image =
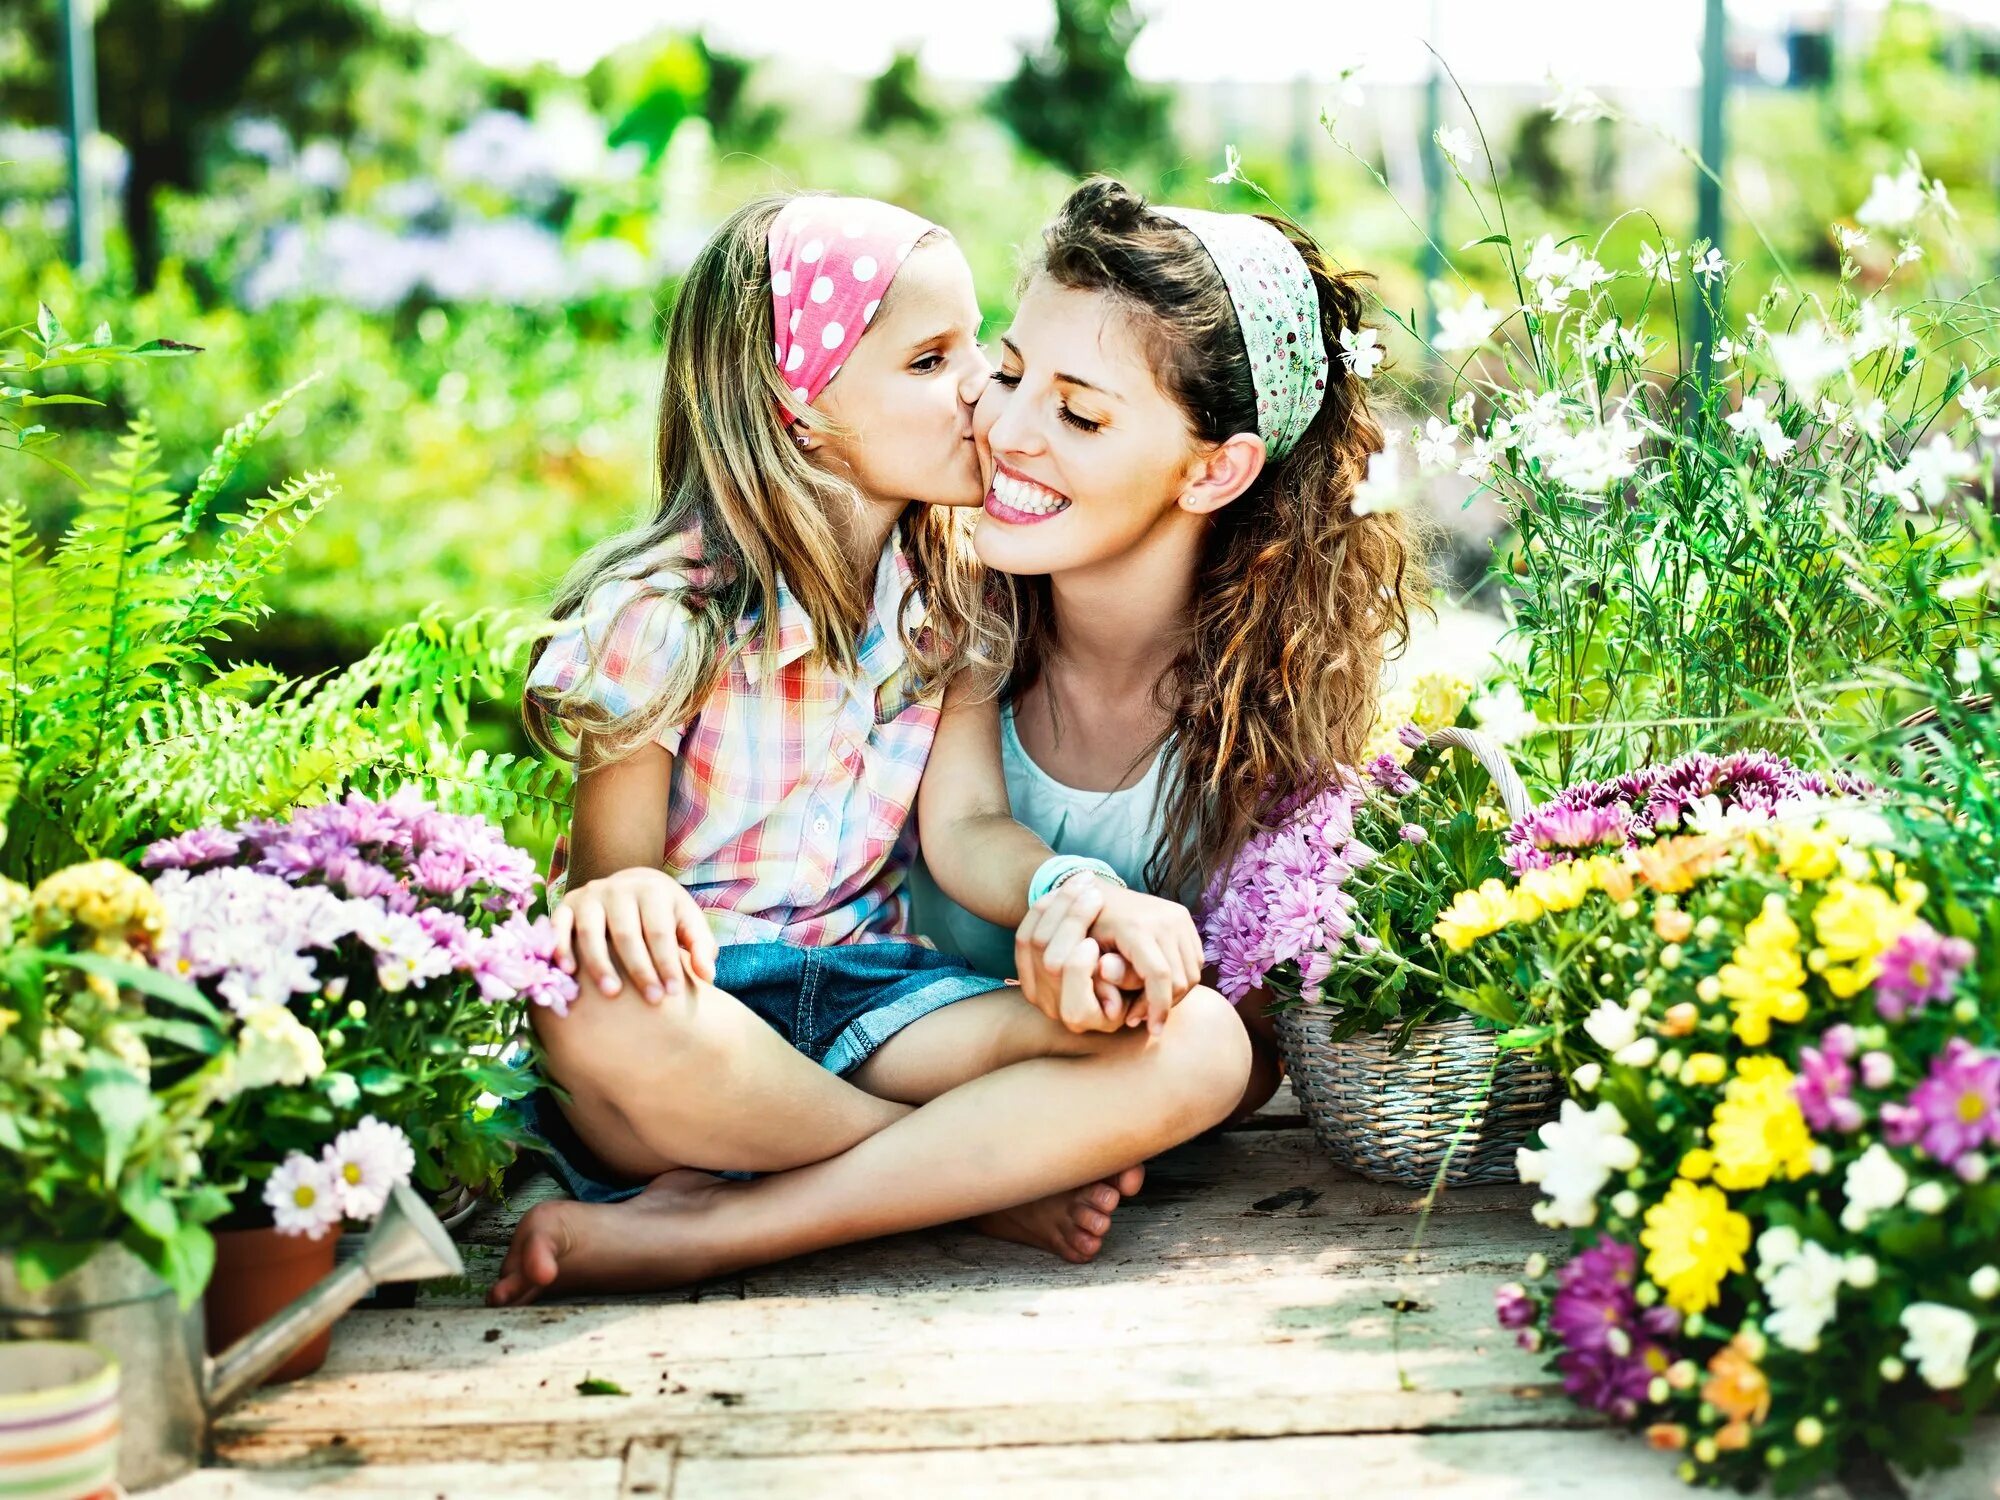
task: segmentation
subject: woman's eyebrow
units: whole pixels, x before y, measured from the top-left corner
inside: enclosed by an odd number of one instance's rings
[[[1109,389],[1072,374],[1057,372],[1054,377],[1056,381],[1082,389],[1091,391],[1117,401],[1122,401],[1122,397]],[[1021,352],[1016,344],[1008,337],[1004,335],[1000,338],[1002,343],[1018,360],[1022,358]]]

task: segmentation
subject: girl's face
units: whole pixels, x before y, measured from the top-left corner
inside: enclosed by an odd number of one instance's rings
[[[847,475],[869,498],[949,506],[979,505],[984,487],[971,416],[991,369],[978,344],[981,316],[969,266],[955,242],[939,234],[919,245],[901,266],[874,320],[814,405],[847,431],[814,437],[821,463]]]
[[[987,478],[984,512],[973,542],[986,565],[1011,574],[1046,574],[1077,570],[1127,554],[1160,528],[1197,521],[1182,505],[1205,466],[1179,405],[1159,387],[1140,343],[1112,298],[1098,292],[1071,290],[1039,276],[1029,284],[1002,347],[1000,363],[979,403],[974,426]]]

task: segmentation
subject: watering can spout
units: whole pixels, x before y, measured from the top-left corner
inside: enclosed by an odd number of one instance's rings
[[[211,1363],[206,1384],[206,1406],[211,1413],[220,1412],[378,1285],[464,1274],[459,1252],[440,1222],[410,1186],[395,1188],[359,1254],[263,1325],[244,1336]]]

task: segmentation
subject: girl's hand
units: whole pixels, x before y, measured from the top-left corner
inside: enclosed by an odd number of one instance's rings
[[[691,975],[713,982],[717,948],[702,911],[685,889],[658,868],[637,867],[621,870],[567,891],[553,914],[557,962],[566,973],[587,972],[606,997],[621,993],[620,964],[649,1004],[681,999],[684,986],[683,954]]]
[[[1015,965],[1024,999],[1072,1032],[1115,1031],[1127,1022],[1127,1001],[1119,986],[1127,967],[1118,955],[1103,952],[1099,943],[1087,934],[1103,909],[1103,886],[1085,876],[1072,879],[1031,908],[1016,933]]]
[[[1171,1008],[1199,982],[1203,964],[1202,943],[1190,912],[1179,903],[1141,892],[1111,886],[1102,893],[1101,910],[1087,931],[1102,950],[1120,955],[1133,976],[1122,981],[1127,989],[1143,984],[1144,1000],[1133,1004],[1134,1013],[1143,1005],[1143,1022],[1154,1035],[1160,1031]],[[1056,894],[1089,878],[1078,877],[1064,885]],[[1138,1024],[1137,1014],[1127,1016],[1129,1024]]]

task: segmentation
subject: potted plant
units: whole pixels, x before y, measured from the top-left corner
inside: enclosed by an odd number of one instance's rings
[[[202,827],[156,844],[142,856],[166,920],[153,960],[163,971],[196,984],[229,1017],[239,1052],[264,1086],[230,1095],[218,1111],[207,1156],[213,1172],[240,1182],[224,1251],[245,1265],[210,1302],[211,1342],[219,1345],[283,1305],[288,1273],[308,1284],[331,1267],[339,1226],[370,1219],[398,1181],[413,1179],[442,1206],[497,1185],[515,1150],[515,1134],[495,1106],[527,1089],[528,1076],[500,1059],[533,1004],[565,1009],[577,987],[553,962],[553,934],[546,920],[528,918],[540,882],[529,857],[482,819],[443,812],[412,791],[380,802],[361,795],[232,828]]]

